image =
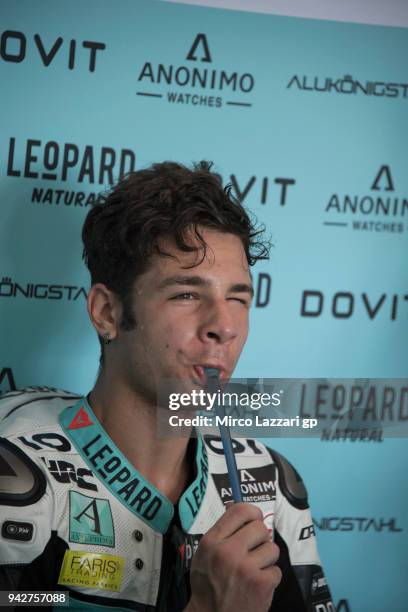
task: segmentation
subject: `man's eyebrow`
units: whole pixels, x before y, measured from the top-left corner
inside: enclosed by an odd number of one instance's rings
[[[231,287],[230,286],[230,291],[236,293],[249,293],[253,298],[254,294],[254,291],[253,286],[245,283],[238,283],[240,284],[236,284]]]
[[[171,286],[178,285],[197,287],[210,287],[212,283],[208,280],[200,276],[188,276],[176,275],[164,279],[158,284],[158,289],[162,290]],[[249,293],[253,298],[254,292],[252,285],[245,283],[235,283],[229,289],[230,292]]]

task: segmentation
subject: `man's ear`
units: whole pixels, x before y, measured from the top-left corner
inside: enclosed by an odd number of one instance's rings
[[[95,283],[91,288],[88,294],[87,301],[87,307],[89,316],[92,323],[98,334],[101,338],[109,338],[110,341],[117,337],[122,313],[122,307],[115,293],[111,290],[101,283]]]

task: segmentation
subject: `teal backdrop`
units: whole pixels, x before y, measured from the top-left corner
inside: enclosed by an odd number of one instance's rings
[[[240,377],[406,379],[408,358],[408,182],[406,137],[408,125],[408,29],[246,13],[144,0],[1,1],[0,104],[0,391],[30,385],[49,385],[87,393],[97,374],[99,347],[85,308],[89,280],[81,258],[81,226],[90,205],[123,173],[164,159],[188,163],[206,158],[270,232],[274,246],[270,260],[254,268],[256,295],[249,340],[235,374]],[[306,439],[268,440],[295,464],[308,487],[321,555],[338,612],[402,612],[407,609],[408,526],[407,447],[405,438],[366,441]],[[403,422],[405,411],[392,417]]]

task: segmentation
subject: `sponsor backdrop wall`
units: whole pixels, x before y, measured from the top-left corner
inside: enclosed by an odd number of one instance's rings
[[[0,225],[1,391],[28,385],[50,385],[87,393],[97,373],[98,343],[86,315],[85,302],[89,281],[81,259],[80,227],[91,204],[123,173],[159,160],[214,160],[216,170],[271,233],[274,246],[270,262],[258,264],[254,271],[255,297],[250,338],[236,372],[236,376],[364,379],[370,408],[384,406],[384,386],[367,379],[407,378],[408,260],[408,184],[406,138],[408,125],[407,30],[403,28],[312,20],[141,0],[94,0],[67,2],[2,0],[1,8],[0,75],[2,88],[0,122]],[[338,610],[381,612],[407,609],[407,447],[405,439],[390,439],[372,428],[372,410],[366,412],[352,435],[340,430],[322,439],[268,440],[297,466],[308,487],[322,559]],[[387,418],[398,424],[408,418],[407,395],[394,393],[389,382]],[[338,397],[328,394],[319,414],[329,422]]]

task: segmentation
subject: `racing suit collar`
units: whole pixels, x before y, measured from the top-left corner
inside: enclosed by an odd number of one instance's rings
[[[62,428],[85,462],[108,490],[125,506],[153,529],[161,533],[166,533],[173,519],[174,509],[172,502],[140,474],[121,452],[104,429],[93,412],[85,396],[74,405],[63,410],[59,417]],[[195,478],[182,495],[178,503],[178,508],[182,529],[188,532],[198,513],[205,494],[208,478],[208,458],[201,435],[197,431],[197,442],[195,450]]]

